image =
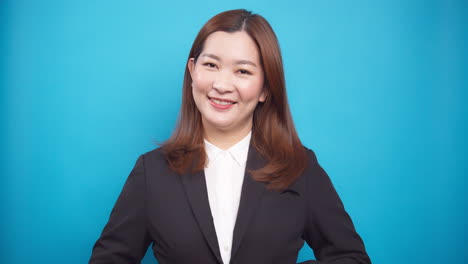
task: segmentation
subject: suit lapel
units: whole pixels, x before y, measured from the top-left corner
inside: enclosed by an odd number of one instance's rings
[[[181,176],[182,182],[184,187],[193,212],[200,228],[211,250],[215,256],[219,263],[222,263],[222,259],[220,254],[218,242],[216,233],[210,208],[209,203],[204,171],[203,170],[199,172],[194,174],[187,173]]]
[[[231,259],[234,257],[241,243],[242,239],[251,220],[258,207],[265,189],[265,184],[254,180],[248,171],[258,169],[264,166],[265,162],[254,148],[251,141],[249,148],[246,166],[246,170],[244,174],[244,178],[238,212],[233,235],[233,241],[231,253]]]
[[[265,184],[255,181],[247,171],[254,170],[264,166],[265,162],[250,143],[248,154],[245,173],[241,193],[241,197],[234,230],[231,254],[231,259],[234,257],[241,243],[243,237],[251,219],[255,212],[258,206],[265,189]],[[188,199],[199,226],[209,246],[219,263],[223,262],[220,254],[218,241],[210,208],[209,203],[204,170],[194,174],[188,173],[180,176]]]

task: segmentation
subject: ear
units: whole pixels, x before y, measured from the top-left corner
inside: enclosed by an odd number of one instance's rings
[[[262,91],[259,98],[259,102],[263,102],[261,103],[265,102],[266,99],[268,95],[267,87],[266,89],[265,85],[262,89]]]
[[[193,73],[195,65],[195,61],[194,58],[190,58],[188,61],[187,65],[190,75],[192,78],[193,80]]]

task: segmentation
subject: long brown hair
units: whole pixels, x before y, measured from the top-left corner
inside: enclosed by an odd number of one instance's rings
[[[266,162],[265,167],[250,172],[253,178],[257,181],[268,183],[267,189],[274,190],[283,190],[296,180],[304,170],[307,164],[307,155],[294,127],[287,99],[283,66],[279,45],[275,34],[269,23],[261,16],[242,9],[225,11],[213,17],[202,27],[194,41],[188,57],[196,61],[203,50],[205,41],[209,35],[217,31],[231,32],[244,31],[254,40],[259,51],[261,64],[264,71],[264,82],[267,95],[265,102],[259,102],[253,114],[252,141],[253,146]],[[184,173],[189,169],[193,172],[203,170],[206,163],[206,156],[203,140],[203,128],[201,115],[194,102],[192,91],[192,80],[187,66],[184,77],[182,105],[177,127],[170,139],[162,145],[167,160],[171,169],[178,173]]]

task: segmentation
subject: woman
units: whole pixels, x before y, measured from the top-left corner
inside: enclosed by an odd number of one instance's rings
[[[326,173],[319,165],[313,152],[302,145],[294,128],[286,96],[282,59],[275,33],[264,18],[244,10],[232,10],[217,15],[208,21],[198,33],[190,52],[184,79],[182,107],[178,126],[170,139],[161,147],[139,157],[113,209],[108,222],[93,249],[90,263],[139,263],[151,242],[154,254],[160,264],[195,263],[266,263],[294,263],[305,240],[313,250],[319,263],[370,263],[363,244]]]

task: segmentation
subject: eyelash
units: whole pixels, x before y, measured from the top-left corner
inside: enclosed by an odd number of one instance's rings
[[[243,69],[241,69],[237,71],[239,72],[243,75],[251,75],[251,72],[247,70]],[[216,64],[208,62],[209,63],[204,63],[203,65],[208,67],[211,68],[215,68],[216,66]]]
[[[202,65],[207,66],[210,68],[213,68],[217,66],[213,63],[205,63]]]
[[[244,69],[240,69],[239,72],[241,72],[241,74],[251,75],[251,72],[248,71]],[[242,73],[243,72],[245,73]]]

